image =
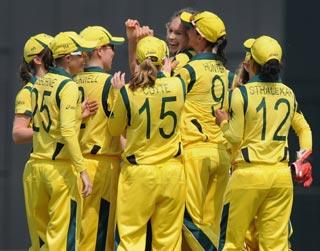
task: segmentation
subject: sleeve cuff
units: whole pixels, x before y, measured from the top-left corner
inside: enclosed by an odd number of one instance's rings
[[[223,133],[224,132],[227,130],[228,130],[229,126],[228,120],[223,120],[220,125],[220,127]]]
[[[86,170],[86,167],[81,165],[82,166],[77,166],[75,167],[77,172],[80,173],[85,170]]]

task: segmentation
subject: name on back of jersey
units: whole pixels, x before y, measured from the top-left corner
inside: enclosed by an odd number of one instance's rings
[[[291,90],[290,89],[283,86],[250,86],[249,89],[249,93],[252,95],[264,95],[283,96],[287,96],[292,97],[293,94]]]
[[[225,70],[224,66],[218,63],[218,65],[215,61],[215,63],[209,62],[205,63],[204,64],[204,70],[207,71],[217,73],[224,73],[225,71]]]
[[[77,78],[77,84],[86,84],[97,83],[98,81],[99,76],[96,74],[90,74],[86,75],[82,75],[81,78]]]
[[[39,78],[36,83],[38,85],[40,85],[53,88],[57,83],[59,80],[56,78],[50,78],[42,77],[44,78]]]
[[[165,94],[170,93],[170,91],[168,85],[169,84],[163,83],[156,85],[152,87],[148,86],[150,87],[143,88],[145,89],[143,91],[145,95],[152,95]]]

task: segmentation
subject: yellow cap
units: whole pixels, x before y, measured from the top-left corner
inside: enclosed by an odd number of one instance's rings
[[[182,12],[180,16],[181,21],[186,25],[194,27],[200,35],[210,42],[215,43],[218,39],[226,34],[225,26],[223,22],[218,16],[211,12],[207,11],[203,11],[195,14],[192,14],[188,12]]]
[[[166,42],[162,40],[152,36],[148,36],[143,38],[137,43],[136,54],[136,56],[139,63],[140,63],[145,60],[145,59],[150,58],[154,65],[162,65],[164,58],[169,56],[169,51]]]
[[[96,46],[97,42],[90,41],[86,40],[76,33],[71,31],[69,32],[61,32],[57,35],[55,36],[53,40],[50,44],[50,50],[52,51],[54,60],[55,59],[71,53],[81,51],[81,52],[86,51],[92,51]]]
[[[49,46],[50,43],[53,39],[53,37],[49,35],[43,33],[39,33],[41,34],[38,34],[29,38],[25,44],[24,49],[24,60],[28,63],[30,63],[35,56],[42,52],[42,50]]]
[[[260,36],[260,37],[256,39],[252,42],[252,41],[249,42],[245,41],[246,45],[244,45],[250,48],[250,51],[253,58],[259,65],[263,65],[272,59],[275,59],[281,62],[282,56],[282,49],[279,43],[274,39],[268,36]]]
[[[97,48],[104,45],[111,44],[116,45],[121,44],[126,40],[122,37],[117,37],[113,36],[104,28],[100,26],[89,26],[80,32],[80,35],[87,40],[93,41],[97,41],[97,44],[96,48]]]
[[[250,38],[246,40],[243,44],[244,48],[246,52],[246,53],[245,57],[244,62],[248,62],[251,58],[251,48],[255,40],[254,38]]]

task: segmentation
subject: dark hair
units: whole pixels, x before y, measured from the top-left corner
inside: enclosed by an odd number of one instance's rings
[[[24,59],[22,63],[20,66],[20,71],[19,76],[20,74],[20,78],[22,81],[23,85],[27,84],[34,75],[35,75],[35,71],[34,62],[32,61],[29,63],[27,63]]]
[[[31,79],[32,77],[36,75],[36,69],[35,64],[33,60],[32,61],[28,63],[24,60],[23,59],[23,63],[20,66],[20,77],[24,85],[28,83]],[[49,67],[53,65],[53,60],[51,51],[47,48],[44,49],[37,55],[42,58],[41,59],[43,63],[44,68],[48,71]]]
[[[244,84],[248,82],[249,80],[249,73],[243,68],[240,72],[240,78],[242,79],[242,83]]]
[[[249,74],[244,67],[244,63],[241,63],[238,67],[235,73],[237,81],[236,82],[235,87],[239,87],[240,85],[245,84],[249,81]]]
[[[277,82],[279,79],[281,69],[281,65],[279,61],[275,59],[272,59],[268,61],[268,62],[261,66],[257,64],[257,72],[261,77],[262,79],[267,81],[270,82]]]
[[[129,88],[133,91],[137,90],[139,88],[144,88],[148,86],[154,86],[157,76],[158,70],[156,66],[152,63],[151,59],[147,58],[149,59],[145,59],[142,63],[138,65],[138,69],[134,74],[130,82]]]
[[[175,17],[181,17],[179,16],[183,13],[181,12],[188,12],[192,14],[195,14],[199,12],[194,9],[190,7],[186,7],[186,8],[181,9],[174,12],[172,16],[170,17],[169,22],[169,23],[173,21],[173,19],[177,18]]]
[[[225,67],[227,63],[227,60],[225,51],[227,44],[227,40],[225,36],[222,36],[214,43],[207,41],[207,47],[209,47],[213,48],[217,46],[217,53],[216,51],[217,59],[218,61],[222,62],[222,63]]]

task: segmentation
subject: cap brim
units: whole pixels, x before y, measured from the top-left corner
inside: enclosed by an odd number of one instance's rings
[[[245,40],[247,41],[244,41],[243,45],[246,51],[250,51],[251,48],[256,39],[252,38],[249,39]]]
[[[75,36],[69,35],[69,36],[78,46],[78,50],[86,52],[94,50],[96,48],[97,42],[93,41],[90,41],[85,39],[80,36]]]
[[[192,27],[191,18],[193,14],[188,12],[182,12],[180,15],[180,19],[182,23],[185,27],[191,28]]]
[[[122,37],[112,37],[110,43],[110,44],[117,45],[123,44],[125,41],[126,40]]]

